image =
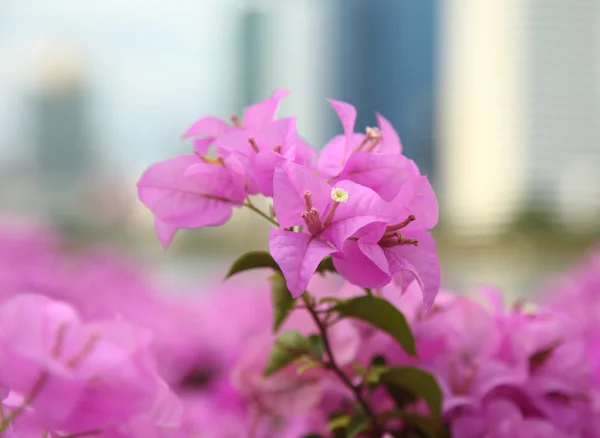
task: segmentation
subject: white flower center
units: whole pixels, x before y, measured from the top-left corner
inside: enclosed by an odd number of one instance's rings
[[[340,188],[333,188],[331,192],[331,198],[334,202],[339,203],[344,203],[348,201],[349,196],[348,192]]]

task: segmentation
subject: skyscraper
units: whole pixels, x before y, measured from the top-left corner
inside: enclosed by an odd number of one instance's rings
[[[37,176],[40,184],[40,191],[43,195],[39,203],[45,214],[57,220],[61,220],[71,216],[76,208],[75,203],[79,195],[80,184],[92,164],[90,155],[89,132],[86,125],[87,97],[83,76],[77,59],[49,56],[41,73],[40,82],[41,86],[32,96],[30,102],[34,124],[33,131],[35,150],[34,158]]]
[[[566,2],[559,0],[528,0],[526,12],[528,39],[526,56],[527,120],[527,140],[529,155],[528,201],[531,208],[558,217],[567,223],[590,220],[600,215],[600,124],[600,46],[599,42],[600,2],[593,0]]]
[[[338,86],[335,97],[353,103],[359,111],[357,129],[375,125],[375,111],[379,112],[391,121],[397,129],[402,140],[405,153],[419,164],[423,172],[431,176],[434,170],[435,117],[437,53],[438,2],[433,0],[343,0],[337,2],[338,10],[336,26],[339,30],[338,35],[336,78]]]

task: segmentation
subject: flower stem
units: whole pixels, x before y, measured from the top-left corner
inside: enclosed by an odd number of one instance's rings
[[[324,349],[329,359],[327,366],[335,373],[345,386],[349,388],[354,394],[364,413],[369,417],[373,431],[373,437],[380,438],[384,432],[374,411],[366,400],[362,395],[361,388],[353,384],[350,379],[341,369],[334,358],[326,327],[320,319],[309,298],[304,293],[302,297],[305,302],[306,307],[316,324],[322,337]]]
[[[279,227],[279,223],[268,215],[259,209],[251,202],[249,198],[247,198],[245,203],[242,205],[244,206],[255,212],[277,227]]]

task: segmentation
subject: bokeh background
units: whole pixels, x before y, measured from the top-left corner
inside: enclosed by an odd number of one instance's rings
[[[300,132],[318,149],[341,128],[325,98],[348,100],[359,109],[358,129],[373,124],[376,110],[391,120],[399,131],[406,153],[431,177],[443,212],[437,235],[445,285],[467,292],[480,282],[501,286],[511,296],[531,297],[544,280],[576,260],[600,235],[600,0],[527,0],[328,0],[243,1],[239,0],[0,0],[0,203],[2,215],[51,221],[78,243],[99,242],[117,246],[141,260],[167,283],[193,284],[220,276],[228,263],[244,249],[266,247],[266,225],[246,211],[239,211],[232,222],[222,228],[180,232],[168,252],[161,251],[154,234],[151,214],[137,201],[135,182],[148,164],[190,150],[179,134],[198,117],[211,114],[227,118],[249,104],[267,97],[275,87],[289,88],[293,94],[282,104],[281,115],[297,115]]]

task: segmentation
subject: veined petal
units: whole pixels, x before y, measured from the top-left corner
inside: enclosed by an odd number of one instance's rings
[[[378,244],[362,243],[352,240],[346,240],[342,254],[335,253],[332,260],[337,270],[346,280],[355,285],[368,288],[380,288],[390,283],[391,279],[388,263],[383,250]]]
[[[229,125],[224,121],[216,117],[208,116],[200,119],[195,122],[186,130],[182,136],[183,138],[200,137],[218,137],[234,129],[233,127]]]
[[[233,205],[240,205],[244,198],[244,194],[237,188],[232,186],[227,170],[220,166],[203,163],[194,155],[183,155],[152,165],[145,171],[138,183],[138,195],[141,201],[158,217],[175,227],[190,228],[213,225],[219,225],[227,221],[231,215]],[[188,174],[192,169],[192,175]]]
[[[248,107],[244,113],[243,122],[243,128],[259,130],[267,126],[274,118],[280,102],[281,100],[290,94],[288,90],[280,89],[276,89],[270,98],[256,103]]]
[[[341,189],[348,193],[348,201],[344,203],[340,203],[336,209],[334,218],[332,223],[357,216],[375,216],[393,219],[394,215],[387,202],[384,201],[376,192],[369,188],[348,180],[345,180],[334,183],[333,187]]]
[[[409,214],[415,215],[416,219],[415,223],[428,230],[434,227],[438,221],[439,212],[437,200],[433,189],[426,176],[415,176],[404,183],[392,203],[396,209],[398,217],[401,220]]]
[[[301,217],[302,212],[306,210],[305,200],[304,195],[307,190],[311,192],[313,206],[322,214],[323,214],[330,200],[331,187],[323,178],[304,166],[288,161],[282,161],[276,166],[273,181],[273,191],[274,209],[281,227],[286,228],[293,226],[300,225],[304,223]]]
[[[260,192],[265,196],[273,196],[273,181],[276,165],[287,158],[271,150],[263,150],[257,154],[254,160],[254,177],[258,185]]]
[[[381,114],[377,113],[376,118],[381,132],[383,137],[376,149],[379,152],[383,154],[402,154],[402,144],[399,136],[397,132],[391,123],[384,117]]]
[[[369,226],[369,231],[379,237],[375,240],[375,244],[385,233],[387,222],[385,218],[377,216],[354,216],[333,222],[323,230],[319,237],[331,243],[340,251],[344,246],[344,242],[349,238],[353,236],[360,230]]]
[[[385,201],[390,201],[397,196],[402,185],[410,178],[418,175],[410,164],[410,160],[404,156],[399,154],[377,154],[359,151],[351,155],[347,161],[342,172],[339,177],[340,180],[350,180],[361,185],[372,189],[382,197]]]
[[[423,295],[424,306],[428,308],[432,305],[440,287],[440,266],[436,251],[435,239],[426,231],[422,230],[407,230],[403,233],[406,238],[416,238],[419,242],[419,246],[407,245],[399,245],[385,248],[385,253],[389,263],[392,275],[398,274],[402,271],[410,273],[419,284]]]
[[[341,174],[348,159],[351,153],[361,142],[364,135],[355,133],[348,136],[342,135],[335,136],[326,144],[320,153],[317,164],[317,168],[320,174],[327,178],[334,178]]]
[[[294,298],[299,297],[304,292],[319,264],[326,256],[335,252],[335,249],[318,239],[306,233],[297,233],[289,231],[272,229],[269,233],[269,248],[273,257],[281,269],[286,280],[288,288]]]
[[[213,142],[215,138],[209,137],[205,138],[194,139],[193,143],[194,149],[195,152],[200,155],[206,155],[207,152],[210,146]]]
[[[327,100],[336,112],[339,118],[344,130],[344,134],[347,140],[346,142],[348,145],[350,136],[354,131],[356,121],[357,112],[354,106],[350,104],[345,102],[332,99]]]

